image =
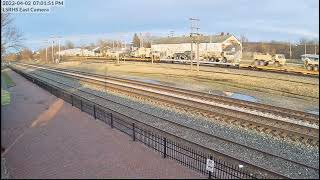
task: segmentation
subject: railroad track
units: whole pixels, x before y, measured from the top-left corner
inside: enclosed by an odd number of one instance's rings
[[[150,83],[146,83],[139,81],[109,76],[106,78],[109,79],[128,83],[138,85],[147,86],[145,87],[155,88],[159,89],[163,91],[167,91],[181,94],[198,98],[202,100],[218,101],[221,103],[228,105],[234,105],[238,107],[242,107],[246,109],[257,110],[261,112],[268,113],[275,115],[280,115],[278,116],[292,118],[299,120],[308,121],[311,123],[319,124],[319,117],[320,116],[300,111],[283,108],[259,103],[245,101],[226,97],[215,95],[200,92],[189,90],[178,88],[162,85],[155,85]],[[49,68],[68,72],[75,73],[101,78],[105,78],[105,75],[90,73],[81,71],[59,68],[46,67]]]
[[[241,70],[258,71],[268,72],[270,73],[285,74],[299,76],[312,77],[319,78],[319,73],[310,71],[294,71],[283,69],[276,69],[259,67],[255,67],[250,65],[240,66],[229,65],[219,64],[206,64],[200,63],[200,66],[213,67],[224,68],[237,69]],[[129,58],[124,59],[127,61],[146,62],[151,62],[151,60],[149,59]],[[171,62],[167,61],[155,60],[154,63],[161,63],[168,64],[172,64]],[[173,63],[176,64],[191,64],[189,63]],[[100,58],[101,61],[104,58]],[[123,61],[123,59],[120,59],[120,61]],[[106,59],[104,60],[108,60],[110,59]],[[193,62],[196,63],[196,61]]]
[[[89,83],[104,86],[105,82],[108,82],[108,87],[120,92],[124,93],[128,96],[143,97],[145,100],[163,103],[179,109],[187,112],[201,115],[205,117],[254,130],[260,132],[262,132],[281,138],[289,139],[293,141],[315,146],[319,146],[319,117],[312,114],[281,108],[238,100],[224,97],[214,96],[203,93],[165,86],[156,85],[112,77],[105,77],[100,75],[58,68],[54,68],[48,69],[43,67],[28,65],[34,68],[55,73]]]
[[[312,85],[317,85],[320,83],[316,83],[306,82],[296,81],[291,78],[292,79],[286,78],[279,78],[264,76],[262,76],[250,74],[239,73],[231,72],[222,71],[210,70],[201,69],[201,72],[205,72],[221,74],[235,75],[239,75],[247,77],[251,77],[265,79],[273,80],[277,80],[286,82],[290,82],[303,84]],[[170,69],[185,70],[190,69],[190,67],[185,68],[171,67],[170,68]],[[307,78],[312,78],[317,79],[320,77],[316,76],[310,76]],[[245,70],[245,68],[243,69],[239,69],[242,71],[248,71],[251,69]],[[273,72],[269,72],[267,73],[271,73]],[[216,67],[219,68],[221,67]],[[167,68],[166,66],[165,68]],[[258,69],[257,71],[259,71]]]
[[[170,126],[175,127],[183,128],[182,133],[186,130],[193,131],[199,133],[201,133],[204,138],[208,137],[211,138],[215,138],[225,142],[233,144],[238,146],[236,149],[241,151],[243,149],[249,150],[251,151],[250,155],[253,155],[249,157],[263,157],[263,160],[271,160],[271,162],[275,162],[280,161],[284,164],[290,168],[298,166],[307,172],[307,174],[314,173],[319,173],[319,168],[288,159],[284,158],[280,156],[247,146],[233,141],[227,140],[217,136],[195,129],[191,127],[187,126],[174,122],[161,118],[161,120],[165,122],[170,123]],[[118,103],[108,99],[104,99],[106,97],[95,94],[90,93],[84,90],[66,84],[60,81],[49,78],[41,75],[35,72],[30,73],[31,75],[32,73],[35,78],[40,78],[45,79],[45,83],[48,80],[61,85],[65,86],[68,91],[73,91],[70,89],[77,89],[77,92],[79,92],[87,94],[94,96],[97,101],[106,101],[118,104],[122,106],[126,105],[120,104]],[[294,178],[294,176],[290,177],[290,176],[283,175],[283,171],[282,173],[281,170],[277,171],[271,170],[264,165],[251,164],[253,163],[251,162],[246,162],[250,160],[245,160],[239,159],[239,160],[260,168],[272,173],[276,174],[283,178]],[[137,109],[133,110],[139,111],[145,114],[148,114],[145,112],[143,112]],[[281,167],[271,167],[277,169]],[[127,107],[133,109],[132,107],[125,106]],[[236,159],[238,158],[236,157],[232,157]],[[302,172],[298,172],[299,175]],[[155,116],[151,114],[150,114],[148,115]],[[156,117],[159,118],[161,117]]]

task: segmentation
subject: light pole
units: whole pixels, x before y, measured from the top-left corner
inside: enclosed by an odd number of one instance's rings
[[[292,58],[292,52],[291,45],[291,41],[289,41],[289,51],[290,61]]]

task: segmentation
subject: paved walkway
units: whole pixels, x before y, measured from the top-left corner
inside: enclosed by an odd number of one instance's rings
[[[202,176],[196,172],[185,167],[172,160],[161,158],[160,154],[154,152],[150,149],[137,142],[133,142],[130,137],[118,131],[99,121],[95,121],[93,118],[73,107],[69,104],[55,97],[11,71],[7,72],[13,79],[16,84],[16,86],[9,89],[13,96],[11,104],[1,109],[1,143],[6,149],[2,156],[6,158],[6,164],[10,178],[122,178],[198,178]]]

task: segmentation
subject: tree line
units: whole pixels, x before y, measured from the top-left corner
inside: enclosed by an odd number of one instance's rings
[[[291,44],[291,58],[290,55],[290,44],[288,43],[262,42],[243,42],[242,44],[243,48],[243,52],[253,52],[275,54],[284,54],[286,58],[296,59],[300,59],[302,54],[319,54],[319,43],[308,43],[304,44],[304,43],[295,44]]]

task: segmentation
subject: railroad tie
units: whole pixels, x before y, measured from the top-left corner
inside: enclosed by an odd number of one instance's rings
[[[257,126],[256,128],[259,132],[263,132],[266,128],[261,126]]]
[[[288,134],[284,132],[282,132],[279,134],[281,138],[287,138],[288,136]]]
[[[256,127],[257,126],[253,124],[249,124],[248,128],[252,130],[254,130]]]
[[[270,134],[270,132],[273,130],[269,128],[265,128],[264,131],[265,133]]]

